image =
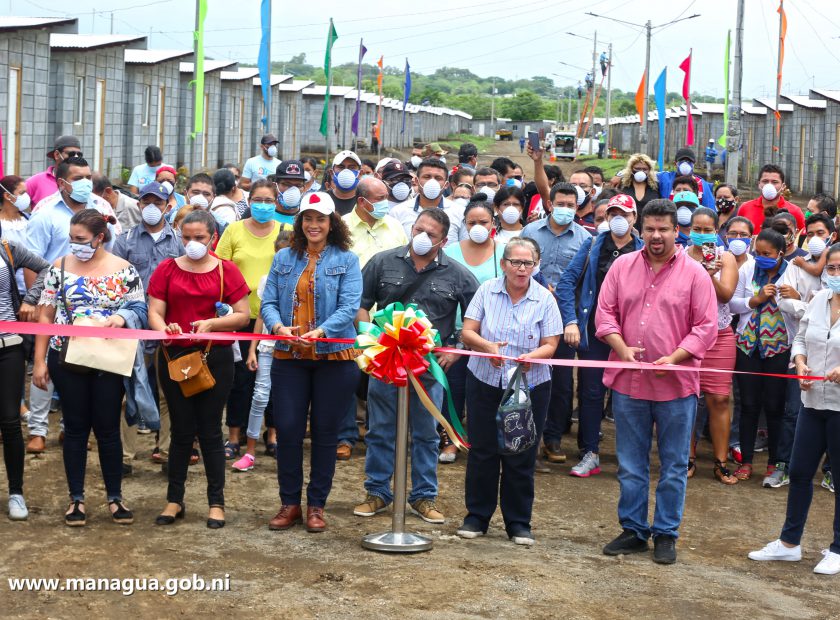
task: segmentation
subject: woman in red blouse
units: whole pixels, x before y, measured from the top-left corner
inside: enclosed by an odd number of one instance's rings
[[[237,331],[249,322],[248,287],[240,271],[232,262],[220,259],[207,250],[217,240],[215,219],[209,212],[198,210],[187,215],[180,227],[186,250],[186,256],[163,261],[151,276],[148,292],[150,328],[171,334]],[[169,525],[185,515],[184,492],[193,439],[197,434],[204,459],[209,507],[207,526],[213,529],[224,527],[224,498],[225,464],[222,429],[222,414],[233,380],[234,366],[231,342],[213,342],[206,360],[216,383],[213,388],[189,397],[183,395],[178,384],[170,379],[163,348],[159,351],[159,383],[169,406],[171,423],[171,442],[168,473],[167,505],[155,522],[159,525]],[[207,341],[197,340],[177,340],[164,344],[171,359],[207,347]],[[216,302],[220,301],[233,307],[231,313],[221,317],[217,316]]]

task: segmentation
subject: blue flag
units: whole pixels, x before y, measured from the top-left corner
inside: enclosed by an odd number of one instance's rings
[[[657,107],[659,123],[659,137],[658,166],[662,171],[664,160],[666,111],[666,73],[667,69],[665,67],[655,82],[654,89],[655,102]]]
[[[352,118],[351,127],[352,133],[356,136],[358,136],[358,128],[360,108],[360,97],[362,81],[362,61],[367,49],[363,44],[363,40],[360,40],[359,57],[357,75],[357,90],[355,106],[355,110]]]
[[[268,132],[268,119],[270,115],[271,107],[271,75],[270,64],[271,20],[271,0],[261,0],[261,40],[257,64],[258,66],[264,105],[265,114],[261,120],[263,126],[264,132]]]
[[[410,66],[406,57],[405,74],[404,97],[402,124],[401,133],[405,133],[406,108],[408,100],[410,96],[411,89],[411,85]]]

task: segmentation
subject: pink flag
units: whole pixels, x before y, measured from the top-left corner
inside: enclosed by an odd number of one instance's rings
[[[691,110],[690,93],[690,77],[691,69],[692,51],[689,55],[678,67],[685,72],[685,76],[682,88],[682,96],[686,102],[687,112],[687,122],[686,145],[694,145],[694,132],[693,119]]]

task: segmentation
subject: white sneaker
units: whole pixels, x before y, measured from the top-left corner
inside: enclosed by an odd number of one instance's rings
[[[440,452],[438,459],[440,463],[445,464],[450,464],[455,462],[457,457],[457,452]]]
[[[823,550],[822,553],[824,556],[823,558],[814,569],[815,574],[834,575],[840,573],[840,555],[829,550]]]
[[[9,496],[8,504],[9,518],[12,520],[21,521],[27,519],[29,513],[23,496],[18,494],[14,494]]]
[[[591,451],[586,453],[578,464],[573,467],[570,472],[571,476],[583,478],[601,473],[599,458],[599,455]]]
[[[748,555],[749,558],[756,561],[801,561],[801,546],[790,548],[783,545],[778,539],[766,545],[762,550],[750,552]]]

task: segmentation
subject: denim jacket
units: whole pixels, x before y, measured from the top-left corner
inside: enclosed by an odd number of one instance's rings
[[[315,270],[315,315],[316,325],[323,329],[327,338],[356,338],[354,322],[360,304],[362,289],[362,280],[358,257],[350,251],[343,251],[332,245],[327,245],[318,259]],[[291,327],[295,293],[298,281],[308,263],[308,257],[290,248],[285,248],[276,254],[267,278],[262,300],[261,315],[268,331],[278,324]],[[316,342],[316,353],[321,354],[333,353],[354,346],[350,344]],[[285,341],[276,341],[275,350],[289,350],[289,343]]]

